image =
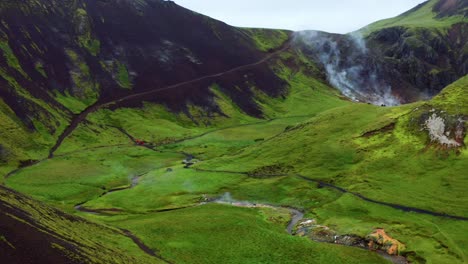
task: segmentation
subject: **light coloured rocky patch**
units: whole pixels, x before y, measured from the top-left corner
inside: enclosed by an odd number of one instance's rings
[[[446,147],[450,148],[454,148],[461,147],[464,141],[459,139],[463,137],[464,131],[463,123],[459,121],[459,123],[455,129],[455,133],[452,134],[451,130],[446,129],[446,122],[443,117],[437,115],[437,113],[433,113],[425,122],[424,127],[428,132],[432,142],[434,142]]]

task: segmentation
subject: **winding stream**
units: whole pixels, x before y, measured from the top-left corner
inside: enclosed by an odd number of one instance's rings
[[[122,212],[122,210],[120,209],[115,208],[99,209],[89,209],[83,206],[85,204],[90,201],[85,201],[74,206],[75,210],[85,213],[100,215],[109,215],[110,212]],[[141,177],[142,177],[149,173],[150,172],[145,172],[145,173],[135,176],[131,179],[131,182],[129,186],[113,188],[101,194],[99,197],[100,198],[111,193],[117,192],[120,191],[132,189],[138,185],[140,181]]]
[[[174,208],[149,211],[151,213],[158,213],[184,209],[203,205],[211,203],[223,204],[231,206],[249,208],[269,208],[289,211],[291,218],[286,227],[285,231],[291,235],[296,235],[294,229],[304,218],[304,213],[296,208],[277,206],[269,204],[264,204],[247,201],[240,201],[232,199],[229,193],[226,193],[218,199],[211,200],[188,206],[178,208]],[[449,216],[420,209],[397,205],[390,204],[383,202],[375,201],[356,193],[351,192],[341,187],[305,177],[300,175],[280,175],[283,176],[295,176],[307,181],[317,183],[321,186],[331,188],[344,193],[349,193],[363,200],[379,204],[406,211],[413,211],[419,213],[445,217],[461,220],[465,220],[463,217]],[[111,213],[123,212],[123,210],[114,208],[100,209],[89,209],[82,206],[87,202],[76,205],[75,209],[81,212],[85,213],[101,215],[112,215]],[[147,174],[148,172],[132,178],[130,186],[115,188],[103,193],[100,197],[116,192],[131,189],[138,185],[141,177]],[[407,264],[408,262],[405,257],[401,256],[390,255],[383,251],[374,251],[394,264]],[[344,244],[336,240],[333,244],[340,244],[346,246],[351,246],[363,249],[368,249],[367,247]],[[186,160],[194,159],[193,155],[182,153],[186,156]],[[246,174],[241,172],[231,172],[229,173]],[[318,242],[325,242],[323,241],[312,239]],[[197,169],[201,171],[208,171],[210,170],[203,170]],[[218,172],[216,171],[209,171],[212,172]]]
[[[225,193],[221,198],[209,202],[201,203],[200,205],[211,203],[224,204],[237,207],[252,208],[270,208],[279,210],[284,209],[288,210],[291,216],[291,219],[288,223],[286,230],[289,234],[295,236],[294,229],[299,222],[304,219],[304,213],[297,209],[289,207],[285,207],[268,204],[255,203],[247,201],[238,201],[233,199],[229,193]],[[404,256],[391,255],[381,250],[377,250],[376,253],[395,264],[408,264],[408,262]],[[351,245],[345,244],[342,242],[336,241],[332,244],[339,244],[345,246],[355,247],[363,249],[370,250],[368,248],[356,245]],[[317,239],[313,239],[314,241],[322,243],[329,243]]]
[[[286,230],[289,234],[294,235],[293,230],[297,223],[303,219],[304,213],[295,208],[287,207],[282,207],[269,204],[254,203],[247,201],[241,201],[233,200],[230,193],[226,193],[220,198],[211,201],[200,203],[200,205],[211,203],[224,204],[233,206],[237,207],[252,208],[264,208],[281,209],[285,209],[289,211],[291,216],[291,219],[288,224]]]
[[[279,206],[268,204],[256,203],[248,201],[240,201],[232,199],[230,193],[226,193],[220,197],[220,198],[199,203],[194,205],[177,208],[159,210],[151,211],[152,213],[156,213],[180,210],[212,203],[221,204],[237,207],[250,208],[268,208],[280,210],[285,210],[289,211],[291,218],[286,227],[285,231],[289,234],[294,236],[295,235],[294,229],[299,222],[304,219],[304,213],[296,208]],[[80,212],[98,215],[111,215],[110,212],[122,212],[122,210],[113,208],[105,209],[89,209],[82,206],[87,202],[75,205],[75,209]],[[167,260],[163,259],[154,252],[139,239],[129,231],[121,229],[125,236],[130,238],[146,253],[150,255],[161,259],[169,263]],[[104,193],[99,197],[102,197],[108,194],[115,192],[131,189],[138,185],[141,177],[148,173],[145,173],[140,175],[133,177],[131,181],[131,185],[127,187],[115,188]],[[375,251],[381,256],[395,264],[408,264],[407,260],[401,256],[390,255],[383,251]],[[324,242],[319,240],[314,240],[317,242]],[[341,244],[345,246],[349,246],[351,245]],[[364,247],[356,246],[355,247],[363,248]],[[341,243],[335,242],[336,245]]]

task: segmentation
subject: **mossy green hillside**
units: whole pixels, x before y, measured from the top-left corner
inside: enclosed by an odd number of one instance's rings
[[[32,130],[24,125],[22,121],[17,117],[11,108],[9,108],[0,98],[0,121],[2,125],[0,135],[0,144],[3,150],[0,160],[0,172],[3,176],[19,166],[20,162],[30,160],[39,160],[46,156],[47,156],[48,150],[55,140],[55,136],[50,134],[48,128],[44,126],[44,124],[37,122],[34,123],[36,130]],[[65,122],[64,120],[59,129],[64,129]]]
[[[249,28],[240,28],[239,30],[245,34],[251,39],[253,40],[257,47],[259,49],[263,51],[270,51],[281,46],[285,41],[287,41],[291,32],[284,30],[267,29]]]
[[[430,104],[440,109],[447,111],[451,114],[455,115],[459,114],[468,115],[468,99],[466,95],[466,89],[468,86],[468,75],[464,77],[445,88],[441,93],[431,100]]]
[[[334,109],[324,112],[304,123],[289,130],[273,139],[249,147],[237,154],[208,161],[199,165],[202,168],[239,171],[241,167],[245,171],[252,171],[260,167],[276,164],[287,164],[294,167],[294,171],[315,179],[329,181],[374,198],[448,213],[466,215],[467,209],[462,203],[447,205],[447,200],[461,198],[466,180],[457,173],[467,169],[466,152],[462,151],[459,155],[449,152],[445,155],[434,148],[427,149],[427,145],[430,141],[422,124],[415,121],[419,116],[412,115],[412,111],[419,105],[409,105],[396,108],[384,108],[361,104],[353,104],[348,106]],[[399,167],[397,171],[392,168]],[[432,201],[429,205],[427,199]]]
[[[466,202],[454,203],[449,201],[465,201],[464,188],[467,183],[462,171],[467,171],[467,155],[464,149],[457,151],[444,150],[431,143],[424,126],[424,121],[420,119],[435,109],[457,115],[466,115],[466,101],[462,91],[468,86],[466,77],[448,87],[437,97],[431,101],[391,108],[378,107],[362,104],[353,104],[323,112],[300,125],[291,128],[270,140],[253,145],[240,152],[200,163],[195,167],[204,169],[249,172],[266,166],[277,165],[287,167],[290,175],[300,173],[310,178],[329,182],[378,201],[406,205],[455,215],[466,216]],[[402,219],[406,219],[404,226],[394,225],[384,225],[390,230],[395,230],[395,237],[409,243],[416,252],[414,259],[418,262],[416,255],[434,263],[464,262],[466,253],[463,246],[468,242],[458,234],[456,230],[467,228],[463,221],[455,224],[453,220],[436,220],[432,217],[400,212]],[[345,233],[357,233],[363,235],[371,228],[375,228],[389,222],[395,223],[398,214],[393,209],[380,205],[371,204],[346,194],[335,201],[323,206],[311,207],[311,217],[317,217]],[[253,187],[233,190],[233,194],[257,200],[273,200],[268,191],[261,192],[258,184]],[[422,238],[435,231],[437,236],[426,241]],[[414,237],[408,236],[409,229]],[[450,250],[438,250],[442,247]],[[368,214],[374,211],[374,216]]]
[[[438,14],[433,10],[435,5],[441,0],[430,0],[423,4],[419,7],[404,13],[396,17],[383,20],[373,23],[367,26],[359,31],[365,35],[385,28],[396,27],[419,28],[426,28],[438,30],[446,30],[454,24],[466,21],[463,15],[458,15],[442,17],[438,17]]]
[[[87,119],[92,123],[81,124],[73,134],[66,139],[57,153],[66,152],[76,149],[101,145],[107,142],[114,144],[122,141],[122,134],[110,127],[117,127],[123,129],[135,138],[157,145],[166,144],[185,138],[191,138],[208,132],[235,126],[273,121],[276,119],[292,117],[290,120],[278,121],[277,129],[282,125],[293,125],[307,117],[312,116],[324,110],[344,105],[348,103],[337,96],[337,92],[321,81],[316,79],[307,67],[303,66],[301,60],[296,61],[299,70],[293,70],[286,66],[282,61],[296,60],[291,52],[274,63],[275,70],[279,76],[289,84],[284,96],[270,97],[253,87],[255,94],[255,100],[264,113],[264,119],[251,117],[241,110],[222,90],[218,85],[214,84],[210,87],[215,101],[222,113],[207,113],[201,108],[190,104],[186,113],[173,113],[164,106],[145,102],[142,108],[119,108],[115,110],[103,109],[90,114]],[[253,131],[249,135],[245,134],[249,142],[242,143],[240,147],[261,139],[266,135],[258,136]]]
[[[10,214],[5,216],[18,221],[18,226],[25,224],[36,230],[41,236],[54,238],[57,241],[48,246],[58,249],[63,255],[68,257],[74,263],[86,262],[99,263],[165,263],[158,259],[148,255],[139,248],[130,238],[125,236],[120,230],[87,221],[84,219],[68,215],[55,209],[5,188],[1,186],[0,191],[0,204],[9,208],[15,208],[14,215]],[[10,244],[14,251],[17,244]],[[62,246],[63,245],[69,245],[68,249]],[[41,243],[46,243],[50,241],[41,241]],[[11,228],[11,225],[4,228]]]

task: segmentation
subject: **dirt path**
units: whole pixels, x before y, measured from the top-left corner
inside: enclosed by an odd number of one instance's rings
[[[279,48],[275,51],[269,54],[259,61],[249,64],[241,66],[222,72],[210,75],[205,76],[187,81],[171,85],[164,87],[122,97],[123,98],[116,99],[109,102],[99,102],[87,108],[73,119],[69,125],[62,133],[58,138],[56,142],[49,152],[49,158],[53,157],[55,152],[61,145],[66,138],[77,128],[80,123],[86,119],[89,114],[103,108],[107,107],[116,103],[119,103],[127,100],[145,96],[160,92],[169,90],[179,88],[186,85],[193,84],[198,82],[216,78],[238,71],[246,69],[263,64],[264,63],[275,57],[282,52],[290,48],[292,38],[290,38]]]

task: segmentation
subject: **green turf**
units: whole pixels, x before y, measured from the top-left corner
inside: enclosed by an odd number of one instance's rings
[[[268,29],[248,28],[239,28],[239,31],[243,33],[251,39],[253,40],[258,49],[264,51],[268,51],[280,47],[288,38],[290,32],[283,30]]]
[[[180,154],[158,153],[141,147],[129,146],[127,147],[116,147],[97,149],[89,151],[78,152],[48,160],[29,168],[20,171],[8,179],[7,185],[15,189],[68,211],[72,211],[75,205],[93,199],[110,189],[130,184],[133,177],[165,166],[181,159]]]
[[[105,208],[115,208],[124,210],[127,213],[142,213],[150,211],[191,206],[195,205],[203,201],[203,197],[218,197],[223,190],[235,186],[246,178],[241,175],[236,175],[219,173],[197,172],[190,169],[184,169],[180,164],[183,156],[178,160],[176,160],[166,168],[155,170],[143,176],[134,188],[109,194],[84,204],[86,208],[94,209]],[[172,171],[166,171],[169,167]]]
[[[293,237],[286,233],[284,226],[275,222],[271,217],[277,217],[282,213],[261,209],[238,208],[224,205],[205,205],[198,207],[171,212],[129,217],[116,217],[104,221],[111,224],[133,230],[151,247],[159,249],[162,256],[177,263],[329,263],[386,263],[383,259],[374,253],[368,251],[324,244],[319,244],[303,238]]]
[[[87,102],[82,100],[77,99],[77,98],[72,96],[67,92],[66,91],[65,94],[63,94],[57,91],[55,93],[55,99],[64,106],[66,107],[75,114],[78,114],[88,107],[89,105],[93,103],[93,99]]]

